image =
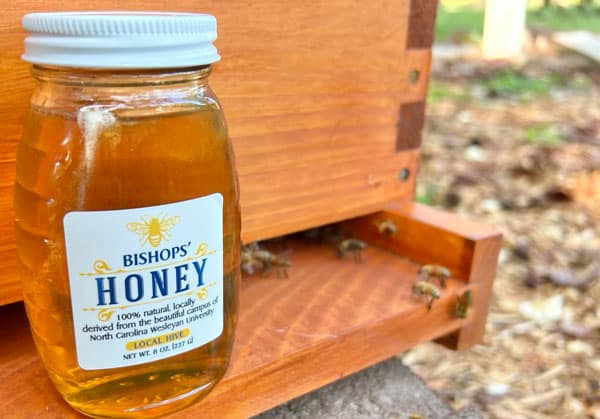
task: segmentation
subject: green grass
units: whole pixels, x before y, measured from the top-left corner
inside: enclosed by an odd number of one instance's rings
[[[417,184],[417,190],[415,196],[415,201],[422,204],[429,205],[434,205],[437,203],[438,193],[438,188],[436,184],[430,183],[424,184]]]
[[[427,100],[429,104],[434,104],[443,99],[449,99],[456,102],[465,103],[476,99],[469,90],[467,86],[477,83],[487,91],[490,99],[497,98],[510,98],[525,102],[550,93],[553,89],[569,87],[581,90],[589,86],[589,81],[582,76],[574,78],[567,83],[561,80],[559,76],[552,73],[536,78],[528,77],[513,69],[509,68],[492,73],[487,78],[465,80],[461,83],[452,83],[434,79],[430,81]]]
[[[433,104],[444,98],[452,99],[452,100],[460,102],[467,102],[470,98],[470,96],[461,85],[453,84],[448,83],[434,79],[431,79],[429,85],[427,99],[428,103]]]
[[[461,41],[480,42],[483,31],[483,25],[484,17],[483,10],[466,6],[451,9],[440,3],[437,14],[435,33],[435,39],[438,41]]]
[[[481,100],[508,99],[520,102],[528,102],[547,95],[553,91],[566,89],[583,92],[592,85],[592,81],[587,75],[580,73],[566,76],[551,72],[535,77],[528,76],[516,69],[507,68],[493,72],[485,77],[475,77],[451,82],[432,78],[429,85],[427,103],[433,105],[444,99],[459,103],[466,103]],[[534,142],[533,136],[537,131],[533,130],[529,137]],[[477,92],[468,86],[478,86]],[[550,138],[545,133],[542,138]]]
[[[494,93],[497,97],[513,97],[522,100],[528,100],[539,96],[546,95],[553,89],[562,85],[560,80],[555,74],[549,74],[542,77],[532,78],[525,76],[512,69],[506,69],[493,74],[482,82],[483,86],[489,91]]]
[[[562,8],[564,7],[551,7],[543,9],[532,10],[528,11],[527,20],[529,26],[546,28],[555,31],[582,30],[589,30],[600,34],[600,6],[597,6],[593,9],[586,10],[578,7]]]
[[[552,90],[569,89],[579,91],[583,91],[587,89],[591,86],[592,82],[590,78],[584,74],[578,73],[568,76],[562,75],[552,72],[548,72],[543,75],[535,77],[531,77],[524,74],[517,70],[511,68],[507,68],[496,72],[485,78],[478,81],[488,92],[490,98],[509,98],[516,99],[520,101],[527,101],[550,94]]]
[[[563,138],[558,129],[555,125],[551,124],[539,124],[529,127],[525,128],[523,131],[523,138],[528,142],[534,144],[555,145],[559,145],[563,143]]]
[[[458,1],[446,0],[441,2],[438,9],[435,34],[437,41],[453,42],[480,42],[483,33],[484,11],[481,1]],[[530,5],[536,5],[528,10],[527,21],[528,26],[542,27],[556,31],[573,30],[589,30],[600,33],[600,0],[596,0],[593,7],[587,9],[572,5],[568,7],[554,6],[543,8],[538,7],[539,2],[530,1]]]

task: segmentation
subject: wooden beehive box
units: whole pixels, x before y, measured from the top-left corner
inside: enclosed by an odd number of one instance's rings
[[[55,10],[160,10],[199,11],[216,15],[219,23],[218,49],[224,60],[216,65],[210,81],[222,101],[233,138],[240,180],[244,242],[260,240],[342,220],[370,244],[360,265],[334,258],[330,247],[294,242],[290,279],[253,278],[243,281],[239,324],[232,364],[227,376],[203,402],[182,412],[179,417],[243,417],[252,415],[391,356],[420,342],[441,338],[445,344],[457,348],[468,347],[481,339],[500,241],[497,231],[423,206],[412,204],[430,62],[436,0],[375,0],[370,3],[346,0],[322,0],[311,2],[182,0],[172,5],[156,0],[114,1],[0,0],[5,8],[0,20],[0,125],[3,139],[0,151],[0,305],[21,300],[13,236],[12,188],[16,147],[33,82],[26,65],[19,58],[25,33],[20,28],[20,17],[27,12]],[[78,417],[51,387],[31,341],[21,303],[0,307],[4,327],[0,342],[0,412],[23,412],[22,417]],[[419,263],[437,262],[449,266],[455,278],[429,313],[422,303],[410,297],[410,286],[416,277]],[[455,319],[451,312],[457,296],[468,288],[474,292],[474,306],[468,319]],[[392,238],[384,238],[376,232],[376,222],[391,219],[399,229]]]

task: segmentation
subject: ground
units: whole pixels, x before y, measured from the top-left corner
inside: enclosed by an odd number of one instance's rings
[[[469,351],[453,352],[434,344],[422,345],[402,355],[403,361],[456,408],[476,403],[486,418],[600,418],[600,184],[600,67],[580,57],[546,47],[542,53],[530,53],[529,58],[520,64],[485,63],[478,60],[436,61],[433,70],[417,193],[417,200],[448,209],[462,216],[497,226],[505,235],[484,342]]]
[[[397,359],[390,359],[284,404],[277,407],[254,418],[255,419],[403,419],[411,418],[446,419],[480,419],[480,415],[473,405],[455,413],[448,405],[429,389]]]

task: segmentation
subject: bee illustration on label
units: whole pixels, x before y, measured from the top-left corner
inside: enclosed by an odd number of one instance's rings
[[[162,240],[168,241],[169,235],[170,235],[168,231],[174,227],[180,220],[180,216],[174,216],[168,217],[163,214],[156,217],[149,218],[148,216],[140,217],[141,222],[131,222],[127,224],[127,229],[141,236],[140,242],[142,246],[147,242],[153,247],[158,247]]]

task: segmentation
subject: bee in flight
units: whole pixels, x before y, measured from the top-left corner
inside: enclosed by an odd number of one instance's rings
[[[160,216],[150,218],[146,217],[141,217],[141,222],[131,222],[127,224],[127,229],[141,236],[140,242],[143,246],[147,241],[153,247],[158,247],[162,240],[168,241],[169,233],[168,231],[174,227],[179,222],[180,218],[179,216],[174,216],[168,217],[165,215],[158,215]]]

